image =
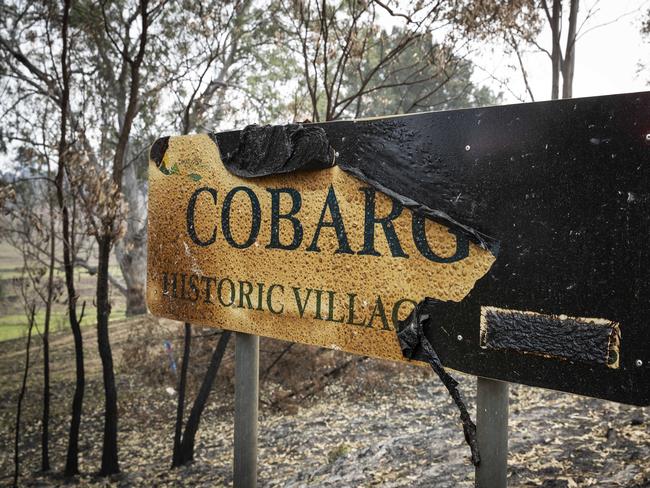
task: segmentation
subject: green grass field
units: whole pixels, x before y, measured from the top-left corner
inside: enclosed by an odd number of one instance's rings
[[[0,242],[0,342],[26,336],[28,329],[28,321],[21,298],[14,280],[21,278],[22,259],[18,251],[6,242]],[[78,309],[80,313],[82,302],[87,302],[82,326],[95,325],[96,308],[93,306],[96,277],[90,275],[84,270],[80,270],[75,273],[77,277],[76,287],[80,296]],[[64,294],[54,306],[50,323],[50,330],[54,332],[69,327],[67,316],[66,294]],[[111,316],[111,320],[123,319],[125,315],[125,298],[115,290],[112,294],[113,304]],[[35,317],[35,333],[42,332],[44,325],[45,312],[43,303],[37,305],[37,309]],[[115,276],[121,278],[119,266],[113,259],[108,270]],[[57,270],[56,275],[63,278],[63,271]]]
[[[26,337],[28,330],[28,320],[24,314],[18,314],[14,315],[4,315],[0,316],[0,341],[9,340],[22,337]],[[55,332],[69,328],[67,313],[57,310],[51,315],[50,328],[50,332]],[[41,311],[36,316],[34,334],[42,333],[44,325],[45,312]],[[112,310],[110,320],[119,320],[125,318],[125,307]],[[85,327],[96,323],[95,316],[86,315],[81,327]],[[94,306],[92,311],[95,311]]]

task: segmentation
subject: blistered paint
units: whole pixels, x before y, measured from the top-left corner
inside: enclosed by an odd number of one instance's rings
[[[545,357],[597,365],[605,365],[616,370],[619,366],[620,328],[619,324],[606,319],[569,317],[560,315],[549,315],[526,311],[507,310],[495,307],[483,307],[481,313],[481,346],[485,348],[516,351],[520,353],[537,354]]]

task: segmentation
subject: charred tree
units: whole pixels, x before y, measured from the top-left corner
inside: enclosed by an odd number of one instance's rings
[[[133,14],[133,19],[140,17],[140,31],[134,52],[132,52],[127,32],[124,45],[120,53],[125,76],[128,72],[128,89],[126,109],[120,120],[117,143],[112,163],[112,187],[110,191],[115,207],[109,206],[97,226],[98,257],[96,299],[97,307],[97,331],[98,347],[102,365],[105,398],[104,431],[100,475],[105,476],[119,473],[117,432],[118,426],[117,393],[108,327],[111,308],[109,293],[109,261],[112,248],[120,236],[120,228],[118,203],[123,197],[122,187],[127,149],[133,123],[138,113],[140,103],[141,75],[140,70],[144,61],[148,39],[148,32],[153,16],[160,13],[164,2],[150,9],[149,0],[139,0],[137,9]],[[106,33],[111,31],[110,17],[102,6],[102,16]]]
[[[49,451],[49,429],[50,407],[50,369],[49,346],[49,339],[51,316],[51,311],[54,299],[54,279],[55,257],[55,244],[54,208],[49,187],[48,190],[49,222],[49,253],[48,272],[47,295],[45,306],[44,328],[42,336],[43,348],[43,398],[41,448],[41,470],[45,472],[50,470]],[[50,172],[48,167],[48,178]]]
[[[16,413],[14,444],[14,465],[13,486],[17,488],[18,484],[20,459],[19,452],[20,428],[23,401],[26,391],[27,379],[30,363],[30,353],[32,334],[34,323],[35,307],[32,303],[29,313],[28,335],[27,340],[25,358],[25,363],[21,387],[18,398]]]
[[[79,452],[78,443],[85,386],[85,377],[83,345],[80,323],[83,316],[83,307],[81,317],[77,315],[77,295],[74,279],[74,230],[71,222],[68,204],[64,195],[64,178],[67,168],[68,144],[66,139],[70,93],[70,67],[68,47],[69,43],[68,29],[71,0],[64,0],[61,30],[62,49],[61,54],[61,94],[59,106],[61,111],[60,136],[58,147],[58,166],[55,180],[56,196],[62,219],[63,255],[65,283],[67,293],[68,317],[74,340],[75,358],[75,384],[71,412],[71,418],[64,474],[68,478],[79,473],[78,464],[78,456]]]
[[[109,336],[108,327],[111,306],[109,295],[108,267],[111,248],[111,236],[102,236],[98,241],[98,266],[96,295],[97,311],[97,341],[102,367],[105,401],[103,446],[100,475],[107,476],[119,472],[117,433],[118,412],[117,407],[117,391],[115,383],[114,368]]]
[[[179,380],[177,412],[175,427],[175,431],[173,448],[172,467],[177,467],[181,465],[182,432],[184,412],[184,407],[186,388],[187,376],[187,372],[189,364],[191,344],[191,325],[185,322],[184,331],[184,347],[181,370],[181,375]]]
[[[201,417],[206,404],[229,340],[231,335],[231,331],[223,331],[223,332],[213,352],[208,369],[205,375],[198,394],[194,402],[183,433],[180,452],[177,466],[184,465],[193,460],[196,433],[197,433]]]

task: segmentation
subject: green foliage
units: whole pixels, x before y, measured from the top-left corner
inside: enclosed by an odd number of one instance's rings
[[[499,97],[472,81],[473,65],[467,58],[469,39],[488,36],[487,30],[479,31],[478,27],[468,23],[470,8],[494,10],[495,2],[448,1],[401,4],[395,13],[388,5],[351,0],[323,3],[312,1],[296,3],[275,13],[275,21],[281,41],[268,55],[264,68],[271,68],[249,78],[258,92],[268,94],[279,84],[282,88],[275,113],[269,110],[269,116],[285,113],[284,119],[319,121],[443,109],[498,103]],[[503,10],[503,14],[493,20],[489,32],[500,32],[513,22],[523,19],[530,0],[519,0]],[[460,16],[461,7],[468,9]],[[274,101],[267,94],[264,99]]]
[[[499,0],[448,0],[446,18],[460,29],[460,34],[467,38],[482,40],[507,37],[511,34],[522,40],[530,41],[539,35],[544,21],[541,4],[538,0],[510,0],[506,2]]]
[[[425,35],[414,40],[406,49],[402,51],[390,68],[370,85],[371,92],[362,96],[357,102],[359,106],[358,115],[366,117],[436,110],[452,109],[497,104],[500,96],[494,94],[486,87],[477,86],[472,80],[473,63],[455,53],[453,48],[435,43],[430,35]],[[389,51],[403,37],[403,33],[396,29],[391,33],[382,33],[379,43],[375,44],[363,64],[363,69],[371,69],[383,52]]]

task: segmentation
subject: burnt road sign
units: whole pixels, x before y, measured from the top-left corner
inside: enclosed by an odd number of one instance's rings
[[[650,220],[650,93],[640,93],[328,123],[250,128],[225,133],[162,138],[153,145],[150,162],[148,304],[154,314],[184,321],[338,349],[381,358],[404,360],[408,345],[405,334],[408,321],[423,319],[426,337],[445,366],[479,376],[561,390],[640,405],[650,405]]]

